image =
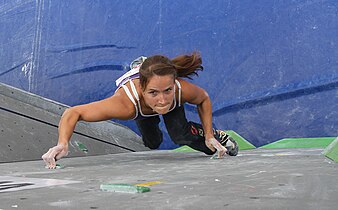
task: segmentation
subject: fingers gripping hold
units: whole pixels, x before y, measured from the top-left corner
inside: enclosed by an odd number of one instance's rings
[[[48,152],[43,155],[42,158],[46,164],[46,166],[50,169],[54,169],[56,166],[56,160],[58,160],[67,155],[68,153],[68,148],[65,146],[60,144],[60,145],[55,146],[49,149]]]
[[[213,151],[217,150],[218,159],[219,158],[223,158],[227,151],[227,149],[218,142],[215,138],[211,138],[206,141],[206,144],[209,149]]]

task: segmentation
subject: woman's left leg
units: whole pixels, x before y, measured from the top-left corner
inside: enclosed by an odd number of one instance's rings
[[[211,155],[215,153],[208,148],[205,144],[205,140],[204,131],[202,125],[194,122],[188,122],[185,115],[184,107],[182,105],[181,107],[177,107],[173,110],[167,114],[163,115],[164,121],[170,137],[177,144],[183,145],[187,145],[194,149],[205,153]],[[238,152],[238,145],[235,140],[230,137],[225,131],[213,129],[215,139],[219,141],[222,145],[226,147],[228,155],[232,156],[236,156]]]
[[[185,115],[184,107],[182,106],[180,107],[176,107],[175,109],[168,113],[164,115],[163,116],[164,121],[169,135],[173,141],[175,143],[181,145],[187,145],[194,149],[205,153],[209,155],[211,155],[215,153],[216,152],[211,151],[205,144],[205,140],[204,135],[200,135],[196,129],[195,123],[191,122],[188,122]]]

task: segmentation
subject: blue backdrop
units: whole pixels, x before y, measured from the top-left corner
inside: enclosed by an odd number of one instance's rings
[[[111,96],[115,89],[114,81],[126,71],[131,60],[141,55],[163,54],[172,57],[197,50],[201,52],[205,69],[194,82],[207,90],[213,102],[214,125],[219,128],[234,130],[254,144],[258,146],[287,137],[307,137],[338,136],[338,1],[297,0],[289,1],[254,0],[218,0],[210,1],[200,0],[172,1],[155,0],[151,1],[133,0],[14,0],[0,2],[0,81],[11,85],[69,105],[83,104]],[[198,122],[198,116],[193,106],[186,106],[188,119]],[[167,137],[160,148],[172,148],[176,146]],[[133,121],[124,122],[118,121],[137,131]]]

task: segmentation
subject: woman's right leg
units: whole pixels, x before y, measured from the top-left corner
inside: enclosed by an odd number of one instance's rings
[[[153,116],[155,117],[148,117],[144,119],[136,120],[136,123],[140,132],[145,146],[151,149],[156,149],[159,147],[163,140],[163,135],[159,127],[160,118],[157,116]]]

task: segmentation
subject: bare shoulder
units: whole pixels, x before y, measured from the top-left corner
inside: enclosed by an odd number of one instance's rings
[[[125,120],[129,119],[133,119],[135,116],[135,110],[136,112],[134,105],[130,100],[123,88],[121,88],[117,90],[114,95],[106,99],[107,101],[107,107],[108,105],[111,109],[111,113],[115,116],[113,118]]]
[[[198,104],[207,97],[208,97],[208,93],[202,88],[195,84],[186,80],[180,78],[176,79],[179,81],[181,85],[182,97],[182,101],[185,102],[193,104]]]
[[[72,108],[81,115],[80,119],[86,121],[92,122],[93,121],[100,121],[112,119],[117,119],[126,120],[131,119],[135,116],[135,111],[134,106],[125,93],[122,89],[118,89],[114,95],[108,98],[98,101],[87,104],[77,106]]]

